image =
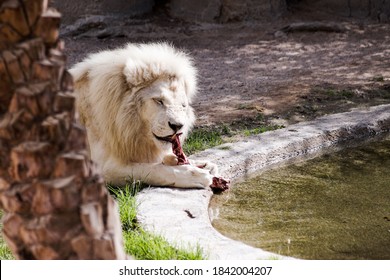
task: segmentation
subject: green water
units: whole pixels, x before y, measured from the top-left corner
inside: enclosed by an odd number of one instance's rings
[[[349,148],[300,163],[294,164],[274,170],[266,171],[257,177],[233,187],[230,192],[213,197],[210,208],[220,213],[213,221],[214,227],[226,236],[269,251],[289,256],[306,259],[390,259],[390,138],[374,143],[366,143],[358,148]]]

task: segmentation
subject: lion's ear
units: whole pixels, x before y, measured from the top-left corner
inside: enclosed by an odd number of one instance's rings
[[[86,62],[81,62],[72,67],[69,71],[73,78],[74,82],[76,88],[80,88],[85,84],[88,82],[88,76],[89,68]]]
[[[191,103],[193,98],[196,94],[197,88],[197,74],[195,68],[190,68],[192,69],[187,70],[186,74],[184,75],[184,79],[186,91],[186,94],[189,101]]]

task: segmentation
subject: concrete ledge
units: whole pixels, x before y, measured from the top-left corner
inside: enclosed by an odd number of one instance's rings
[[[314,121],[296,124],[283,129],[258,135],[241,142],[225,144],[219,147],[207,150],[195,155],[191,158],[207,158],[218,164],[222,176],[235,180],[241,179],[269,166],[280,164],[289,160],[312,155],[323,149],[342,145],[351,140],[362,140],[390,131],[390,105],[381,105],[365,109],[331,115],[319,118]],[[162,235],[171,243],[181,246],[195,247],[199,245],[209,259],[270,259],[274,258],[289,259],[288,257],[281,256],[229,239],[218,232],[212,227],[208,208],[212,192],[208,190],[163,188],[152,188],[141,191],[137,196],[139,221],[146,230]]]

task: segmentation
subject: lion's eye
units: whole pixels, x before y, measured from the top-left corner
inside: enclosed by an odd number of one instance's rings
[[[164,103],[162,99],[154,98],[156,99],[152,99],[159,105],[164,106]]]
[[[183,103],[182,106],[184,108],[188,107],[186,106],[188,105]]]

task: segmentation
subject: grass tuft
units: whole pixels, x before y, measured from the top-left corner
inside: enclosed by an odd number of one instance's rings
[[[241,135],[245,136],[249,136],[275,130],[277,129],[284,128],[284,126],[276,125],[269,125],[263,122],[263,117],[260,113],[256,118],[256,125],[251,125],[248,129],[248,126],[244,124],[239,125],[235,124],[236,129],[232,126],[226,125],[204,128],[197,128],[192,131],[187,138],[183,146],[183,150],[186,155],[190,155],[195,153],[206,149],[215,147],[227,142],[232,142],[233,137]],[[230,149],[230,147],[223,147],[220,149]]]
[[[110,192],[116,200],[118,204],[119,208],[120,219],[122,226],[123,231],[129,231],[138,229],[136,214],[137,216],[136,207],[136,202],[135,195],[139,190],[141,183],[132,183],[132,185],[127,184],[124,188],[115,187],[111,186],[107,186]]]
[[[14,260],[15,258],[5,242],[5,241],[2,234],[0,234],[0,260]],[[0,220],[2,220],[4,212],[0,209]],[[0,231],[2,232],[3,225],[4,224],[0,223]]]
[[[202,251],[200,247],[190,250],[179,249],[174,247],[167,242],[163,237],[151,234],[139,228],[138,230],[130,231],[124,231],[123,233],[125,249],[126,253],[127,253],[133,256],[137,259],[146,260],[203,260],[203,255]]]
[[[222,136],[220,129],[215,129],[199,128],[190,133],[185,142],[183,146],[183,150],[185,154],[190,155],[203,150],[217,146],[223,143]]]

